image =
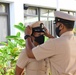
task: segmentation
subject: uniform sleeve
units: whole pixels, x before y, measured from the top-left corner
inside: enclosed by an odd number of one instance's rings
[[[29,59],[27,55],[25,50],[22,50],[22,52],[20,54],[16,64],[17,66],[23,69],[24,67],[25,69],[25,67],[28,63]]]
[[[50,57],[56,54],[55,50],[56,52],[54,40],[53,39],[49,39],[48,41],[43,44],[36,47],[32,49],[32,51],[36,59],[36,60],[40,60],[44,59],[48,57]]]

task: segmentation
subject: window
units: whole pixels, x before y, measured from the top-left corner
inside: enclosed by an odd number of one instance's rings
[[[55,9],[44,9],[40,8],[40,21],[43,21],[45,25],[52,35],[55,36],[55,32],[54,34],[55,31],[55,28],[53,23],[54,19],[54,13]]]
[[[37,11],[36,13],[37,9],[38,8],[30,7],[29,6],[28,10],[24,10],[24,14],[33,15],[37,15]]]
[[[3,12],[5,13],[6,12],[5,7],[5,5],[1,4],[0,5],[0,13]]]
[[[55,9],[49,9],[37,7],[28,6],[28,8],[26,9],[24,9],[24,21],[26,26],[33,23],[34,22],[39,21],[39,20],[43,22],[50,32],[50,33],[54,35],[54,28],[55,28],[53,24],[54,18],[54,13]],[[26,7],[26,6],[25,5],[25,7]]]
[[[75,15],[76,13],[76,11],[71,11],[65,10],[61,10],[62,12],[67,13],[71,15]]]
[[[9,25],[7,22],[8,20],[8,4],[0,3],[0,42],[6,42],[6,37],[9,33],[8,32],[9,28],[8,24]]]
[[[38,12],[37,11],[38,9],[34,7],[30,7],[26,10],[24,10],[24,19],[25,25],[31,24],[32,23],[38,21]]]

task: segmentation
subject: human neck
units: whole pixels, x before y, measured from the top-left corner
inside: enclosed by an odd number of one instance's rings
[[[64,33],[70,31],[72,31],[72,29],[66,29],[63,31],[61,31],[60,36]]]

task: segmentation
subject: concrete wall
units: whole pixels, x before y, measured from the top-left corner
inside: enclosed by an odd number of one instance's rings
[[[13,25],[19,23],[19,22],[23,22],[24,24],[24,15],[23,8],[23,4],[27,4],[27,5],[40,7],[49,8],[54,8],[58,10],[63,9],[65,10],[76,11],[76,1],[74,0],[0,0],[0,2],[9,3],[10,4],[9,8],[10,6],[10,28],[11,32],[9,33],[14,34],[16,33],[16,30],[12,30],[14,29]]]

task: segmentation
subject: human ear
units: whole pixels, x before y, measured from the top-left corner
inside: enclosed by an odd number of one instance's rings
[[[61,30],[64,29],[64,26],[61,22],[60,27],[59,29]]]

